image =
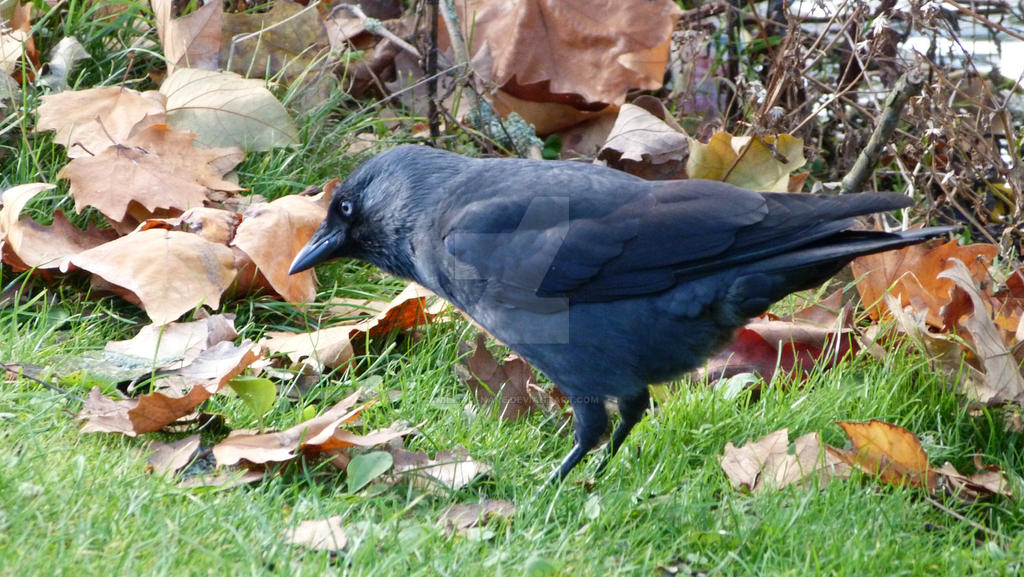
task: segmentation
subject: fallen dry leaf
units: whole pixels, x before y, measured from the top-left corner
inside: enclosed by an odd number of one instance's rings
[[[770,382],[777,371],[793,374],[809,370],[816,365],[831,367],[848,356],[857,352],[858,346],[846,318],[835,317],[831,326],[823,326],[796,316],[791,320],[772,320],[764,318],[755,319],[737,331],[732,343],[707,361],[704,367],[694,372],[695,378],[713,381],[743,373],[759,373],[766,382]]]
[[[33,183],[11,187],[3,192],[0,213],[0,244],[3,248],[4,261],[19,271],[31,268],[47,269],[56,268],[66,269],[70,257],[116,238],[113,230],[100,230],[91,225],[85,232],[70,224],[62,211],[58,210],[53,213],[53,223],[49,226],[43,226],[29,218],[21,218],[20,214],[28,202],[40,192],[56,188],[53,184]]]
[[[884,300],[899,329],[925,350],[931,368],[942,372],[955,381],[961,377],[961,371],[965,371],[970,381],[979,382],[984,381],[984,376],[979,369],[965,362],[963,341],[948,334],[933,332],[927,322],[927,311],[914,311],[912,307],[902,307],[898,298],[890,294],[884,294]]]
[[[208,319],[168,327],[167,348],[159,339],[159,329],[149,326],[139,332],[143,335],[133,340],[107,343],[112,350],[107,354],[116,356],[110,362],[132,367],[144,366],[159,377],[156,381],[157,390],[143,395],[138,398],[118,401],[104,397],[96,387],[92,390],[78,417],[86,420],[81,432],[116,432],[131,436],[159,430],[191,414],[197,406],[222,389],[230,379],[240,374],[258,358],[254,351],[255,343],[247,340],[237,346],[222,338],[233,338],[233,327],[228,326],[230,333],[225,332],[223,315]],[[157,356],[160,351],[173,353],[167,357],[133,357],[133,353],[152,349]],[[153,365],[156,360],[164,364]]]
[[[0,36],[0,75],[11,76],[13,81],[20,85],[24,82],[31,85],[36,70],[40,69],[39,53],[35,46],[32,34],[31,16],[33,8],[31,2],[24,5],[17,3],[12,7],[7,7],[14,12],[10,16],[10,21],[3,26]]]
[[[466,449],[460,446],[450,451],[438,451],[433,460],[422,451],[413,452],[400,448],[391,449],[395,475],[412,475],[414,486],[427,489],[441,487],[454,491],[461,489],[477,478],[490,472],[490,466],[472,459]]]
[[[232,283],[236,274],[234,255],[228,247],[209,242],[196,235],[182,232],[153,229],[132,233],[74,256],[70,262],[133,294],[155,324],[166,324],[203,305],[215,309],[219,307],[221,295]]]
[[[218,466],[231,466],[243,460],[257,464],[287,461],[296,457],[300,451],[307,447],[326,450],[338,447],[330,445],[339,425],[356,418],[370,403],[351,409],[358,401],[361,392],[357,391],[327,410],[324,414],[279,432],[261,434],[243,433],[235,432],[212,449]]]
[[[473,504],[456,504],[451,506],[442,513],[439,520],[449,532],[456,532],[460,534],[465,534],[467,529],[484,526],[496,518],[510,519],[515,513],[515,507],[510,501],[485,499],[483,501]]]
[[[257,345],[247,338],[237,345],[230,341],[223,341],[215,344],[201,353],[193,362],[177,370],[172,373],[192,381],[204,381],[211,382],[216,381],[220,387],[226,385],[228,381],[237,376],[246,368],[252,365],[259,357],[255,351]]]
[[[691,138],[686,168],[688,177],[728,182],[740,187],[761,192],[788,192],[791,173],[807,163],[803,153],[803,140],[788,134],[761,137],[747,136],[734,136],[725,132],[718,132],[705,144]]]
[[[179,68],[161,84],[160,93],[166,97],[167,122],[172,128],[197,134],[196,145],[204,147],[243,147],[248,151],[266,151],[278,146],[298,144],[298,131],[285,108],[266,87],[263,80],[241,78],[236,73]]]
[[[128,436],[136,436],[137,434],[128,415],[129,411],[138,405],[138,399],[132,399],[116,401],[103,395],[99,387],[93,386],[81,410],[75,417],[86,421],[80,430],[81,433],[108,432],[122,433]]]
[[[181,418],[192,414],[195,408],[219,390],[219,383],[212,383],[208,385],[195,384],[183,395],[178,394],[178,390],[166,392],[157,391],[140,396],[137,405],[127,412],[134,431],[139,434],[158,431]]]
[[[622,104],[629,88],[654,89],[662,86],[671,33],[681,12],[675,3],[666,0],[592,1],[567,1],[554,3],[535,0],[511,3],[500,0],[476,0],[455,3],[464,37],[473,40],[472,50],[475,55],[487,50],[491,65],[483,69],[482,59],[475,59],[478,72],[513,95],[529,101],[563,101],[575,94],[582,103]]]
[[[138,405],[127,412],[135,432],[141,433],[157,431],[192,414],[195,408],[211,396],[224,388],[229,380],[237,376],[258,358],[253,349],[255,344],[247,340],[237,347],[229,342],[222,342],[201,354],[193,363],[176,372],[176,376],[181,384],[139,396]],[[180,392],[189,386],[187,394]],[[157,382],[166,382],[173,379],[165,379]]]
[[[325,315],[332,318],[361,317],[368,317],[377,314],[386,308],[388,302],[373,299],[363,298],[345,298],[335,297],[326,302]]]
[[[371,318],[357,323],[338,326],[307,333],[293,333],[268,331],[260,342],[270,354],[286,354],[294,364],[306,359],[327,367],[334,368],[347,362],[354,354],[353,343],[362,339],[384,335],[394,330],[407,329],[429,321],[445,309],[446,305],[440,298],[428,305],[427,301],[435,296],[429,290],[412,282],[379,313]]]
[[[687,135],[668,125],[665,121],[639,106],[631,104],[624,104],[606,141],[598,154],[598,159],[603,160],[613,167],[649,180],[660,180],[680,178],[685,174],[685,162],[689,155],[689,140]]]
[[[923,488],[934,494],[950,495],[968,503],[1000,496],[1013,498],[1006,479],[999,467],[982,465],[980,458],[975,458],[977,473],[969,477],[960,473],[949,463],[938,469],[931,468],[926,454],[915,435],[904,428],[877,420],[865,423],[838,422],[851,440],[854,449],[842,449],[822,444],[818,433],[810,433],[797,439],[791,452],[786,428],[776,431],[757,441],[752,441],[738,448],[728,442],[721,458],[721,465],[735,490],[757,492],[767,488],[776,489],[795,483],[806,488],[809,480],[817,479],[819,487],[831,479],[848,479],[853,465],[885,483]]]
[[[956,258],[949,258],[950,268],[937,275],[941,278],[951,280],[968,295],[974,310],[964,318],[962,323],[969,333],[972,346],[983,367],[983,379],[972,379],[974,390],[968,391],[971,397],[985,404],[996,404],[1005,402],[1024,403],[1024,382],[1018,362],[1002,339],[1000,331],[991,317],[977,284],[967,267]]]
[[[301,303],[313,301],[316,295],[316,279],[312,270],[293,275],[288,272],[293,260],[326,216],[326,204],[329,200],[331,187],[327,187],[326,191],[314,197],[295,195],[284,196],[272,202],[255,204],[247,209],[243,214],[232,243],[249,256],[268,281],[273,289],[288,302]]]
[[[300,522],[294,529],[285,532],[283,536],[286,543],[303,546],[318,551],[339,551],[347,545],[348,538],[341,524],[342,516],[333,516],[326,519]]]
[[[207,349],[221,342],[233,339],[238,336],[234,326],[234,315],[213,315],[191,322],[177,322],[166,324],[154,324],[143,326],[133,338],[121,341],[109,341],[103,349],[108,354],[127,359],[127,364],[140,365],[154,370],[163,369],[170,370],[179,369],[190,364]]]
[[[949,259],[955,258],[966,264],[974,281],[980,284],[987,279],[989,265],[998,252],[998,246],[987,244],[958,245],[957,240],[935,246],[932,242],[914,245],[901,249],[859,257],[850,263],[862,302],[875,321],[884,315],[883,296],[887,291],[899,297],[902,307],[910,305],[920,311],[926,311],[928,324],[937,328],[950,328],[943,317],[942,308],[949,304],[955,284],[949,279],[940,278],[938,274],[950,267]]]
[[[942,467],[933,470],[944,482],[946,490],[962,501],[970,503],[987,500],[997,496],[1012,498],[1013,494],[1004,473],[995,466],[984,467],[976,458],[975,466],[980,470],[969,476],[963,475],[949,462],[944,463]]]
[[[169,73],[173,73],[176,66],[209,70],[216,70],[219,64],[218,53],[222,36],[223,10],[221,3],[211,2],[196,9],[188,15],[178,18],[173,18],[173,0],[151,0],[152,7],[158,35]]]
[[[511,354],[502,362],[498,362],[486,348],[487,336],[483,333],[478,333],[474,353],[464,358],[464,362],[468,370],[464,380],[478,404],[482,406],[497,402],[500,417],[504,420],[514,421],[524,417],[536,408],[529,390],[530,385],[537,385],[530,365],[517,355]]]
[[[373,447],[382,445],[414,433],[417,431],[417,427],[395,424],[390,427],[373,431],[364,435],[359,435],[346,430],[336,431],[332,438],[321,446],[334,450],[353,446],[364,447]]]
[[[164,97],[156,91],[139,92],[126,88],[116,86],[64,92],[42,96],[38,112],[37,131],[56,131],[54,142],[66,147],[69,158],[90,157],[100,153],[107,148],[125,142],[138,124],[148,125],[162,122],[165,110]]]
[[[233,241],[238,227],[242,219],[242,215],[232,211],[208,207],[196,207],[188,210],[176,219],[171,219],[171,228],[177,227],[184,232],[195,234],[210,242],[227,246]]]
[[[846,479],[851,471],[841,460],[822,450],[823,445],[818,433],[808,433],[796,439],[793,443],[795,450],[790,455],[788,429],[780,429],[756,441],[751,441],[739,448],[727,442],[721,461],[721,465],[734,489],[756,493],[766,489],[777,490],[792,484],[806,486],[812,481],[816,481],[818,487],[826,484],[832,479]]]
[[[153,451],[147,459],[147,472],[159,475],[173,475],[186,466],[191,462],[200,446],[200,434],[194,434],[185,438],[169,443],[154,441],[149,444],[149,449]]]
[[[74,197],[78,213],[87,206],[95,207],[112,221],[121,222],[130,216],[137,223],[169,210],[182,212],[190,208],[203,206],[213,191],[235,192],[243,189],[236,184],[225,180],[221,177],[243,159],[241,148],[200,149],[193,146],[194,134],[169,129],[166,124],[155,124],[133,133],[127,138],[96,152],[92,156],[76,158],[63,168],[57,176],[70,180],[70,194]],[[113,187],[108,177],[113,173],[119,176]]]
[[[936,475],[929,467],[927,455],[921,446],[917,436],[904,428],[873,419],[867,423],[845,422],[837,422],[850,439],[854,449],[847,450],[828,447],[829,452],[850,465],[858,467],[864,472],[877,477],[884,482],[897,485],[907,484],[932,490],[936,489]]]
[[[224,14],[219,59],[221,67],[251,78],[283,78],[287,80],[315,71],[318,64],[322,66],[322,56],[330,43],[324,23],[315,5],[305,5],[287,0],[278,0],[273,3],[269,10],[254,13],[238,12]]]

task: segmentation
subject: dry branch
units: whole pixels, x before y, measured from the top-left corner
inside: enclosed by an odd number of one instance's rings
[[[841,181],[840,194],[846,194],[860,191],[873,171],[884,147],[894,133],[906,104],[910,98],[920,93],[925,77],[918,69],[911,69],[904,73],[897,81],[895,86],[886,98],[880,119],[867,144],[858,157],[853,167]]]

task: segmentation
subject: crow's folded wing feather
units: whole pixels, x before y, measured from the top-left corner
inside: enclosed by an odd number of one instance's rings
[[[444,218],[442,234],[447,251],[489,283],[496,284],[502,299],[521,307],[538,298],[566,298],[575,302],[598,302],[656,293],[669,289],[677,283],[790,251],[850,227],[849,217],[904,206],[905,200],[891,195],[818,196],[756,193],[719,182],[695,180],[652,182],[614,177],[614,183],[602,180],[603,175],[589,171],[574,179],[563,179],[553,192],[540,181],[528,186],[504,187],[517,193],[499,197],[480,196],[464,206],[452,208]]]

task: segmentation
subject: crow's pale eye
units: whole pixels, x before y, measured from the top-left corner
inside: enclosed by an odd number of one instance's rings
[[[352,215],[354,209],[352,201],[345,201],[340,204],[340,210],[342,215],[347,217]]]

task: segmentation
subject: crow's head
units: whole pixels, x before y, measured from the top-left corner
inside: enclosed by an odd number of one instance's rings
[[[400,146],[374,157],[356,169],[333,193],[325,219],[293,261],[289,273],[293,274],[330,260],[344,257],[365,260],[392,274],[410,277],[413,271],[411,242],[415,226],[423,226],[421,216],[437,204],[438,199],[428,198],[439,189],[438,177],[452,169],[452,162],[462,158],[457,155],[417,146]]]

